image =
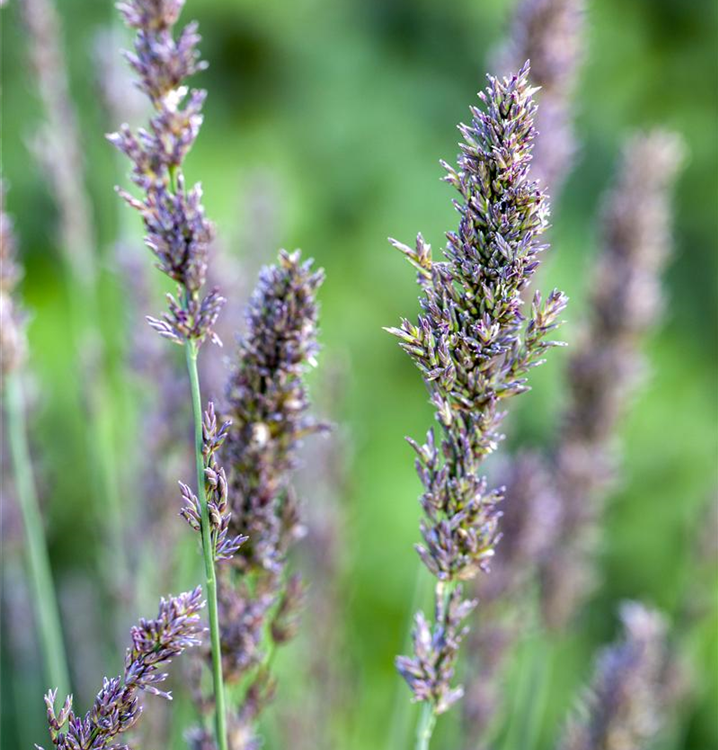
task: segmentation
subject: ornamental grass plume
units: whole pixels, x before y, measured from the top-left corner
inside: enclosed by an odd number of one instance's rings
[[[576,156],[577,142],[573,124],[576,88],[586,47],[585,32],[585,0],[520,0],[514,15],[508,42],[499,55],[499,65],[502,70],[515,70],[526,58],[531,60],[532,83],[541,89],[537,96],[540,106],[536,118],[536,129],[540,135],[536,140],[533,153],[532,174],[545,187],[549,188],[554,199],[560,192]]]
[[[568,363],[569,406],[566,411],[551,471],[560,509],[555,541],[541,566],[543,611],[547,622],[553,629],[565,626],[582,602],[589,596],[595,583],[594,558],[600,535],[599,526],[604,504],[618,468],[614,442],[617,429],[646,370],[640,343],[658,323],[663,306],[659,277],[670,255],[670,191],[682,159],[683,145],[676,135],[658,130],[630,138],[624,147],[617,181],[607,196],[602,219],[602,246],[592,278],[593,292],[585,328]]]
[[[423,446],[410,440],[417,454],[416,466],[425,491],[420,501],[425,515],[421,525],[423,543],[416,548],[428,570],[437,578],[433,620],[418,613],[413,634],[414,656],[397,658],[397,667],[424,708],[417,736],[417,748],[428,748],[436,718],[462,696],[462,689],[452,685],[459,644],[468,630],[462,622],[477,603],[463,598],[463,582],[488,569],[498,538],[500,488],[490,489],[481,471],[484,460],[495,451],[500,440],[501,402],[528,390],[526,375],[557,342],[547,340],[567,302],[565,296],[555,289],[544,301],[537,291],[527,320],[523,313],[521,295],[539,265],[540,236],[547,226],[548,204],[544,192],[529,177],[536,109],[527,62],[516,75],[501,79],[490,77],[487,90],[479,95],[487,111],[472,106],[472,123],[458,126],[463,137],[457,170],[444,163],[448,181],[462,196],[456,203],[461,219],[457,233],[449,233],[444,262],[432,262],[430,247],[419,234],[415,249],[392,241],[418,271],[422,310],[417,325],[403,319],[401,328],[389,328],[422,372],[441,431],[438,440],[431,429]]]
[[[232,422],[227,434],[224,456],[230,468],[229,489],[231,507],[230,534],[249,538],[220,575],[220,617],[224,671],[227,683],[239,685],[239,699],[230,719],[230,750],[246,750],[259,746],[254,727],[259,714],[274,695],[275,685],[270,666],[276,649],[294,637],[304,590],[299,575],[289,575],[286,557],[292,545],[303,534],[297,498],[290,481],[302,439],[326,428],[308,414],[309,404],[305,375],[316,363],[318,306],[315,297],[325,275],[312,269],[312,260],[303,261],[299,252],[280,251],[278,263],[264,268],[247,308],[247,331],[237,340],[236,365],[227,383],[227,413]],[[198,729],[191,738],[196,748],[212,747],[207,734]]]
[[[624,633],[622,640],[605,649],[598,658],[593,682],[579,714],[569,724],[559,745],[560,750],[641,750],[650,746],[665,720],[665,677],[668,655],[666,640],[666,623],[659,613],[635,602],[627,602],[622,605],[620,613]]]
[[[188,89],[185,80],[206,67],[197,50],[199,39],[196,23],[187,24],[175,39],[174,30],[185,0],[128,0],[117,5],[126,24],[136,31],[134,51],[125,54],[138,79],[138,86],[151,102],[153,111],[148,130],[139,129],[135,135],[127,124],[107,138],[133,162],[131,178],[143,195],[137,199],[122,189],[118,192],[141,214],[146,232],[146,243],[156,258],[158,268],[177,284],[177,295],[168,295],[169,309],[160,319],[147,317],[151,327],[170,341],[184,347],[193,409],[197,495],[186,485],[181,485],[185,506],[182,514],[201,536],[209,616],[216,744],[219,750],[227,750],[226,714],[215,564],[230,557],[244,540],[241,536],[228,536],[229,514],[226,479],[214,455],[227,434],[227,425],[218,425],[211,402],[203,413],[197,362],[199,350],[206,339],[221,343],[212,329],[224,301],[216,288],[205,293],[209,246],[214,232],[201,203],[201,186],[187,188],[182,165],[200,130],[205,91]]]
[[[50,738],[54,747],[60,750],[129,750],[129,745],[123,743],[120,736],[135,726],[143,710],[140,700],[140,693],[150,693],[171,700],[172,696],[158,687],[169,675],[159,671],[187,649],[199,645],[202,628],[199,613],[203,606],[201,587],[193,591],[160,600],[157,619],[151,620],[142,619],[131,630],[132,645],[127,649],[123,674],[111,679],[105,678],[91,710],[83,716],[74,713],[72,696],[68,696],[59,712],[55,711],[57,689],[50,690],[45,697]]]

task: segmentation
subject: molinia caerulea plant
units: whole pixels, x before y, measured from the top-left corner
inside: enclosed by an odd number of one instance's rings
[[[224,676],[234,700],[228,719],[230,750],[250,750],[259,746],[255,728],[258,716],[274,695],[275,683],[271,668],[273,653],[294,636],[304,591],[299,575],[288,575],[287,556],[294,542],[303,535],[299,505],[290,479],[297,462],[297,452],[302,439],[326,428],[311,416],[305,374],[317,362],[318,308],[316,296],[325,276],[298,252],[281,251],[277,263],[263,268],[246,311],[246,330],[238,339],[234,365],[227,384],[227,411],[231,420],[224,451],[228,467],[231,511],[230,534],[249,539],[219,575],[219,606]],[[208,750],[216,746],[200,727],[192,732],[193,748]]]
[[[212,329],[224,301],[216,288],[205,292],[209,247],[214,231],[203,210],[200,185],[187,189],[182,167],[185,157],[195,141],[201,125],[205,91],[187,89],[184,80],[207,66],[199,60],[197,24],[189,23],[175,39],[173,31],[185,0],[128,0],[117,5],[127,25],[136,30],[134,52],[126,55],[139,80],[139,86],[154,107],[148,130],[140,129],[135,135],[126,124],[108,139],[133,161],[132,180],[142,193],[140,200],[121,190],[121,195],[141,214],[146,232],[146,243],[156,258],[158,268],[177,284],[177,296],[169,295],[169,311],[160,319],[148,318],[150,324],[160,335],[185,348],[193,404],[197,492],[196,497],[188,485],[180,485],[185,505],[183,516],[201,534],[210,626],[216,740],[219,750],[228,750],[215,562],[230,558],[245,538],[228,536],[229,508],[225,475],[216,460],[216,453],[227,435],[228,424],[218,425],[212,403],[202,411],[197,359],[201,344],[208,338],[219,343]]]
[[[481,467],[498,445],[503,401],[528,390],[526,374],[556,342],[547,340],[567,302],[565,296],[555,289],[545,300],[536,292],[528,318],[523,314],[521,295],[539,265],[540,236],[548,224],[547,196],[529,174],[536,111],[527,62],[516,75],[501,79],[490,77],[487,89],[480,96],[486,108],[473,107],[471,123],[459,126],[463,139],[456,169],[446,164],[446,180],[458,190],[459,231],[449,233],[443,261],[433,261],[429,245],[419,235],[414,249],[394,241],[418,272],[422,311],[416,324],[404,319],[400,328],[389,328],[422,372],[439,425],[439,438],[430,429],[425,444],[411,443],[417,454],[417,470],[425,490],[420,501],[425,515],[421,525],[423,543],[416,548],[424,564],[436,578],[434,621],[418,613],[413,634],[414,654],[397,658],[397,667],[424,708],[417,736],[417,748],[428,748],[437,717],[462,696],[462,689],[451,685],[459,646],[466,630],[462,622],[477,603],[463,598],[463,582],[488,569],[497,541],[501,488],[490,489]]]

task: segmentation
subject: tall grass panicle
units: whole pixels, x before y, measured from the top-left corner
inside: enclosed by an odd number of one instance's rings
[[[592,291],[587,322],[568,362],[568,404],[551,472],[560,507],[555,543],[541,566],[543,609],[550,627],[562,628],[593,590],[595,579],[593,559],[600,534],[599,524],[608,492],[615,478],[618,463],[615,447],[616,431],[644,375],[646,366],[640,345],[659,321],[663,307],[660,276],[671,252],[671,189],[682,161],[683,147],[678,135],[656,130],[630,138],[624,146],[616,182],[606,198],[602,221],[602,244],[594,271],[590,274]]]
[[[484,461],[499,446],[503,401],[528,390],[526,375],[557,342],[547,340],[567,302],[560,291],[552,291],[545,300],[536,292],[528,317],[523,314],[521,295],[539,265],[540,236],[548,224],[548,204],[544,192],[529,176],[536,110],[527,62],[516,75],[501,79],[490,77],[487,89],[479,95],[486,108],[472,107],[470,125],[459,125],[463,140],[456,170],[445,163],[448,181],[460,193],[456,205],[460,218],[458,231],[449,233],[444,262],[433,262],[429,245],[419,235],[414,249],[392,241],[418,271],[422,311],[416,324],[404,319],[400,328],[390,328],[423,374],[441,431],[438,440],[431,429],[423,446],[410,440],[417,454],[417,469],[424,488],[422,532],[423,544],[416,547],[424,564],[437,579],[433,622],[419,612],[413,634],[414,656],[397,658],[397,667],[424,708],[417,736],[417,748],[428,747],[437,716],[446,711],[463,693],[452,684],[459,645],[466,632],[463,621],[477,603],[463,598],[463,583],[489,567],[497,541],[501,488],[490,489],[482,471]]]
[[[204,606],[200,587],[193,591],[160,600],[157,618],[153,620],[142,619],[131,631],[132,645],[127,649],[123,674],[110,679],[105,678],[91,710],[83,716],[75,713],[72,696],[68,696],[59,712],[55,709],[57,690],[50,690],[45,698],[49,731],[53,746],[59,750],[121,750],[130,748],[119,737],[134,727],[141,715],[140,693],[150,693],[172,700],[171,693],[162,691],[158,686],[167,678],[167,674],[159,671],[187,649],[200,644],[202,629],[199,612]]]
[[[247,330],[238,340],[234,367],[227,385],[229,428],[223,455],[231,469],[229,477],[231,504],[230,534],[249,538],[220,575],[220,615],[224,669],[228,683],[236,683],[238,699],[230,720],[230,750],[248,750],[256,745],[255,727],[258,716],[273,695],[275,687],[271,667],[275,650],[293,637],[304,591],[299,576],[288,574],[287,555],[292,545],[303,533],[297,498],[289,479],[296,466],[298,446],[304,438],[325,428],[310,416],[305,374],[316,365],[318,310],[316,296],[325,274],[312,268],[312,260],[303,261],[299,252],[281,251],[277,263],[263,268],[246,312]],[[205,747],[209,739],[199,730],[194,737],[196,747]]]
[[[666,670],[668,662],[666,638],[667,624],[659,613],[634,602],[623,603],[620,614],[624,633],[622,639],[604,650],[598,658],[593,680],[583,704],[567,727],[559,746],[560,750],[643,750],[649,747],[665,721]]]
[[[168,311],[160,318],[148,318],[149,323],[160,335],[185,348],[193,414],[197,496],[184,484],[185,518],[200,531],[204,564],[210,628],[216,744],[220,750],[227,750],[227,731],[215,563],[231,554],[243,540],[226,537],[229,511],[223,475],[214,462],[214,452],[226,434],[226,426],[217,429],[211,403],[203,414],[197,363],[199,349],[206,339],[221,343],[212,329],[224,301],[216,288],[205,292],[209,247],[214,231],[203,210],[200,184],[187,188],[182,168],[185,157],[195,141],[203,119],[202,108],[206,92],[187,88],[184,81],[207,66],[199,56],[197,23],[188,23],[175,39],[174,30],[185,0],[126,0],[117,6],[127,25],[136,31],[134,51],[125,54],[138,79],[138,85],[154,107],[148,130],[139,129],[135,135],[127,124],[107,138],[133,162],[132,180],[142,193],[139,199],[120,189],[119,193],[141,214],[146,232],[146,243],[156,258],[158,268],[177,284],[177,295],[168,295]]]
[[[533,153],[532,176],[549,190],[554,201],[559,194],[574,161],[578,147],[573,121],[575,110],[575,92],[578,82],[582,63],[586,53],[585,14],[585,0],[520,0],[513,18],[508,42],[498,56],[501,70],[516,70],[526,58],[531,60],[532,83],[541,89],[536,96],[540,106],[536,118],[537,137]]]

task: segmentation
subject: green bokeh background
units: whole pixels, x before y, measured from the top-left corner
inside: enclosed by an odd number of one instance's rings
[[[205,125],[185,168],[189,180],[202,180],[208,214],[216,223],[222,251],[243,260],[246,228],[257,224],[248,214],[259,185],[271,185],[267,233],[288,249],[300,247],[327,270],[322,295],[322,364],[344,373],[329,415],[342,426],[349,474],[340,502],[345,525],[340,572],[342,663],[347,666],[350,701],[336,717],[335,747],[366,750],[386,747],[396,695],[409,700],[391,665],[404,640],[415,583],[419,486],[404,435],[422,436],[432,418],[420,377],[392,339],[380,329],[417,310],[414,274],[386,242],[388,234],[409,242],[419,229],[436,247],[456,219],[438,160],[456,155],[456,123],[465,119],[497,45],[504,39],[513,3],[496,0],[189,0],[184,17],[200,20],[203,56],[211,65],[196,83],[208,89]],[[715,558],[701,569],[692,562],[717,484],[716,299],[718,216],[718,68],[716,61],[718,5],[710,0],[603,0],[589,4],[587,60],[578,93],[577,124],[582,150],[566,189],[553,208],[552,250],[543,270],[544,287],[560,286],[572,297],[564,337],[574,338],[588,289],[596,239],[596,212],[602,191],[608,186],[622,139],[633,130],[661,124],[682,132],[691,152],[675,196],[675,257],[665,276],[668,302],[662,329],[647,345],[652,371],[623,428],[624,479],[610,505],[600,564],[605,583],[583,612],[575,629],[556,646],[556,667],[538,748],[549,748],[579,684],[589,675],[594,648],[614,637],[616,604],[627,596],[656,604],[679,622],[688,599],[705,597],[702,619],[680,640],[695,680],[695,697],[661,747],[665,750],[718,749],[718,641]],[[104,548],[95,521],[77,398],[74,357],[68,344],[66,296],[56,242],[54,205],[44,177],[26,146],[42,116],[29,70],[16,0],[2,11],[2,169],[27,271],[22,291],[32,312],[33,436],[38,455],[52,561],[58,580],[86,579],[102,594],[96,563]],[[124,178],[103,135],[110,127],[98,96],[92,50],[96,33],[115,21],[111,3],[99,0],[59,0],[103,264],[102,327],[112,357],[121,358],[126,325],[142,325],[146,310],[124,310],[121,288],[111,273],[112,246],[121,216],[112,186]],[[42,679],[36,661],[21,665],[4,638],[2,669],[2,749],[43,741]],[[567,353],[559,350],[535,377],[533,393],[521,399],[508,426],[508,446],[540,445],[555,427],[562,400],[562,367]],[[306,638],[281,654],[279,707],[304,700],[300,664]],[[191,709],[179,699],[174,716],[183,727],[193,720]],[[436,748],[453,747],[450,719],[437,737]],[[17,559],[18,545],[5,536],[6,568]],[[529,646],[519,653],[518,679],[533,657]],[[69,654],[79,672],[91,669],[83,652]],[[116,653],[106,669],[119,672],[122,657]],[[270,736],[268,748],[292,746]],[[6,608],[5,618],[24,616]],[[115,429],[121,438],[128,419]]]

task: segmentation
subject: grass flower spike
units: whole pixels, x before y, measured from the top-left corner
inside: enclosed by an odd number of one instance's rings
[[[220,750],[227,750],[227,733],[215,562],[232,554],[243,540],[239,537],[226,538],[229,521],[225,478],[213,456],[226,434],[226,426],[217,431],[212,404],[203,415],[197,360],[200,347],[207,338],[220,343],[212,328],[224,301],[217,289],[205,292],[209,244],[214,233],[201,205],[201,186],[187,187],[181,167],[200,130],[205,92],[186,88],[185,79],[207,67],[199,58],[197,25],[190,22],[175,39],[173,32],[185,0],[128,0],[117,5],[128,26],[137,30],[134,52],[126,55],[139,80],[138,86],[148,97],[154,110],[148,130],[140,129],[135,135],[126,124],[108,139],[133,161],[132,180],[143,193],[139,199],[124,191],[119,191],[131,206],[141,212],[146,232],[146,244],[155,256],[158,268],[177,284],[177,296],[169,295],[169,309],[160,319],[148,318],[150,324],[160,335],[185,348],[193,411],[197,493],[196,498],[186,484],[181,487],[186,504],[182,514],[201,534],[210,627],[216,741]]]
[[[24,314],[17,300],[17,288],[22,276],[22,271],[16,260],[17,248],[12,217],[5,211],[6,186],[0,181],[0,356],[0,364],[3,383],[6,376],[20,368],[25,360],[27,347]]]
[[[247,329],[237,342],[236,365],[227,384],[228,415],[232,424],[227,428],[224,455],[228,466],[231,512],[229,535],[249,539],[220,574],[220,615],[225,678],[238,686],[239,700],[229,720],[231,750],[247,750],[256,746],[255,726],[258,716],[274,695],[275,683],[270,667],[275,649],[293,638],[305,592],[299,575],[288,575],[287,556],[291,546],[304,534],[297,498],[289,479],[297,463],[297,452],[302,439],[326,428],[308,414],[309,402],[305,374],[317,361],[318,308],[316,296],[325,274],[312,268],[312,260],[303,261],[299,252],[281,251],[277,263],[263,269],[246,311]],[[196,744],[209,742],[200,729],[195,738]]]
[[[500,56],[501,67],[506,70],[516,69],[526,58],[531,60],[532,82],[541,89],[538,95],[539,109],[536,119],[537,130],[540,135],[536,140],[532,165],[533,176],[549,189],[554,200],[559,194],[575,158],[578,147],[573,120],[575,113],[574,96],[586,48],[585,30],[585,0],[521,0],[514,15],[509,42]]]
[[[50,735],[54,747],[60,750],[130,750],[127,744],[117,744],[117,738],[136,724],[142,712],[139,698],[141,691],[171,699],[171,694],[163,691],[158,687],[168,675],[158,671],[189,648],[199,644],[202,630],[199,612],[204,606],[201,589],[197,588],[193,591],[160,601],[158,616],[153,620],[142,619],[131,631],[132,645],[127,649],[123,675],[111,679],[105,678],[91,710],[83,716],[74,713],[72,696],[68,697],[58,714],[55,707],[57,690],[50,690],[45,698]]]
[[[662,725],[667,659],[666,636],[667,624],[659,613],[634,602],[627,602],[620,608],[624,634],[622,640],[604,650],[598,658],[594,680],[581,713],[568,727],[559,748],[563,750],[641,750],[648,747]]]
[[[178,344],[201,344],[208,335],[212,337],[212,326],[224,301],[216,289],[202,295],[207,271],[208,248],[214,233],[201,204],[202,191],[200,185],[187,189],[180,166],[197,137],[202,121],[202,107],[206,92],[186,89],[184,80],[207,66],[198,59],[196,23],[187,25],[176,42],[171,33],[184,3],[179,1],[136,0],[117,5],[127,24],[137,30],[135,53],[127,53],[128,61],[139,77],[139,87],[149,98],[154,108],[149,130],[140,129],[136,135],[126,126],[108,137],[133,162],[132,181],[145,193],[140,201],[121,189],[120,194],[141,213],[147,234],[146,243],[157,259],[157,267],[178,285],[178,297],[169,296],[169,311],[161,319],[149,318],[150,325],[162,335]]]
[[[457,169],[445,164],[447,181],[460,193],[456,204],[460,217],[458,232],[449,233],[444,262],[432,262],[430,248],[419,234],[415,249],[393,242],[418,270],[422,312],[416,325],[404,319],[400,328],[390,329],[423,374],[441,431],[438,441],[431,430],[424,445],[410,441],[417,454],[417,469],[424,488],[422,529],[423,543],[416,548],[427,569],[436,577],[436,618],[432,628],[419,617],[414,635],[415,656],[398,658],[397,667],[412,689],[415,699],[426,703],[418,747],[427,747],[435,718],[461,696],[461,690],[451,686],[457,647],[464,631],[460,624],[474,603],[461,600],[461,584],[489,566],[497,542],[501,489],[490,489],[481,467],[499,443],[503,401],[528,390],[526,375],[556,342],[547,340],[567,302],[563,294],[555,290],[544,299],[536,293],[528,319],[523,315],[521,295],[539,265],[540,236],[549,221],[546,195],[529,176],[536,109],[527,62],[517,75],[502,79],[490,77],[487,90],[480,94],[486,111],[473,106],[471,124],[459,126],[463,137]]]
[[[227,395],[232,423],[227,436],[227,458],[232,467],[231,478],[233,502],[232,523],[233,533],[250,536],[250,540],[236,560],[238,565],[271,571],[282,566],[289,537],[296,536],[297,528],[288,509],[287,487],[290,473],[296,464],[296,453],[300,439],[325,428],[308,414],[309,402],[304,376],[307,370],[316,364],[318,311],[316,294],[324,278],[323,272],[312,270],[312,261],[302,261],[300,254],[281,251],[278,264],[264,268],[249,305],[247,315],[248,331],[240,338],[236,357],[237,365],[228,383]]]
[[[682,160],[683,145],[676,134],[658,131],[632,137],[624,146],[617,182],[607,196],[602,219],[602,248],[594,271],[589,319],[568,363],[569,403],[558,442],[552,474],[560,508],[556,531],[557,539],[542,567],[544,613],[551,627],[564,627],[592,590],[595,580],[593,560],[598,537],[597,531],[605,500],[618,468],[613,449],[615,432],[645,371],[645,361],[641,349],[642,340],[659,319],[663,306],[660,275],[671,252],[670,212],[670,190]]]

